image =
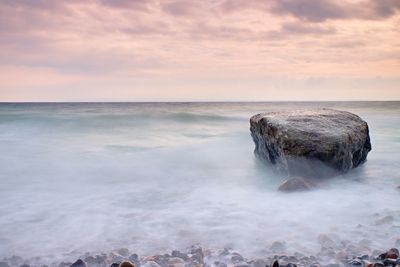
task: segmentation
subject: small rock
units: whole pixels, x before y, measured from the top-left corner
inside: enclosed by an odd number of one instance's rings
[[[278,188],[279,191],[286,192],[306,191],[310,190],[316,187],[316,184],[312,181],[308,179],[306,179],[302,177],[294,177],[284,181]]]
[[[119,266],[120,267],[136,267],[134,264],[128,261],[124,261],[120,263]]]
[[[327,235],[325,234],[321,234],[318,236],[318,240],[322,247],[327,248],[334,248],[336,247],[336,243]]]
[[[149,267],[161,267],[159,264],[154,261],[147,261],[144,265],[144,266]]]
[[[174,250],[173,252],[172,250],[171,256],[173,257],[177,257],[183,259],[185,261],[187,261],[189,258],[187,254],[180,252],[181,251]]]
[[[117,263],[112,263],[110,267],[119,267],[119,264]]]
[[[244,260],[244,259],[239,253],[235,252],[233,253],[232,254],[231,261],[234,263],[243,262]]]
[[[60,262],[58,265],[58,267],[66,267],[71,265],[73,263],[67,262]]]
[[[86,257],[84,260],[90,267],[103,267],[107,266],[107,261],[106,263],[107,256],[105,255],[96,255],[95,257],[91,256]],[[119,262],[118,263],[119,265]]]
[[[22,257],[14,255],[13,256],[9,258],[8,262],[12,265],[14,266],[23,264],[24,261]]]
[[[229,249],[228,248],[224,248],[219,254],[219,257],[223,257],[229,255],[230,253]]]
[[[393,259],[397,259],[399,256],[399,250],[395,248],[390,248],[392,249],[389,249],[387,253],[386,258]]]
[[[116,251],[116,252],[122,256],[127,257],[129,254],[129,250],[126,248],[121,248]]]
[[[357,267],[362,266],[364,265],[362,260],[356,259],[352,260],[348,263],[348,266]]]
[[[335,259],[338,261],[343,262],[347,262],[348,260],[348,253],[346,251],[342,250],[338,252],[337,252],[335,256]]]
[[[77,261],[70,265],[70,267],[87,267],[87,265],[83,260],[79,259]]]
[[[394,219],[394,217],[390,215],[386,216],[380,219],[375,222],[376,225],[380,225],[393,223]]]
[[[227,267],[227,265],[225,263],[221,262],[217,262],[215,263],[214,263],[216,267]],[[264,267],[263,265],[262,267]]]
[[[385,259],[383,262],[384,265],[386,266],[390,266],[395,267],[397,264],[397,260],[391,259],[387,258],[389,259]]]
[[[184,264],[185,262],[182,258],[176,257],[172,257],[168,259],[168,264],[173,264],[171,265],[180,264]]]

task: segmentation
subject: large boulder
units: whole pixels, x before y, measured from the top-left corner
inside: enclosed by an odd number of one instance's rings
[[[287,175],[300,175],[304,177],[326,177],[345,172],[358,166],[365,161],[371,148],[368,125],[357,115],[348,112],[322,108],[324,109],[308,109],[281,111],[258,114],[250,119],[252,137],[255,143],[255,155],[262,160],[273,164],[279,170]]]

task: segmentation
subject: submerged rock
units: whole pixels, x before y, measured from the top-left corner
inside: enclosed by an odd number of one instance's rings
[[[88,266],[83,260],[79,259],[78,260],[71,264],[70,267],[88,267]]]
[[[281,171],[291,175],[301,175],[307,177],[333,176],[340,172],[345,172],[358,166],[365,161],[371,148],[368,124],[356,115],[348,112],[329,109],[305,109],[303,110],[295,110],[264,113],[253,116],[250,120],[251,134],[255,144],[255,155],[262,160],[272,163]]]
[[[295,177],[286,180],[279,186],[278,190],[284,192],[304,191],[306,191],[312,189],[316,187],[316,184],[312,181],[308,179],[306,179],[302,177]]]

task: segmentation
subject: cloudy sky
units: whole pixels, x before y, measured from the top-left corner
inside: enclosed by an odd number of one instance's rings
[[[400,0],[85,0],[54,1],[50,0],[0,0],[0,101],[156,101],[259,100],[400,100]]]

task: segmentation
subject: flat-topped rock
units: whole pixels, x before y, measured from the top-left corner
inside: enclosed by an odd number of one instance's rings
[[[273,164],[282,172],[291,175],[301,175],[307,177],[333,176],[339,172],[345,172],[358,166],[366,160],[368,153],[371,149],[368,124],[358,116],[349,112],[327,109],[302,109],[296,110],[279,111],[257,114],[250,119],[252,137],[255,143],[255,155],[262,160]]]

